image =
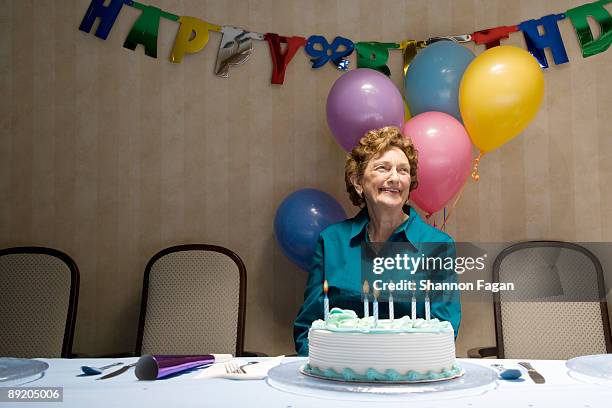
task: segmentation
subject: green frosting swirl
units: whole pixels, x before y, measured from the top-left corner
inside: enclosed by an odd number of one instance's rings
[[[452,326],[449,322],[436,319],[431,319],[428,321],[424,319],[411,320],[407,315],[393,321],[386,319],[379,319],[376,327],[373,315],[366,318],[359,318],[354,311],[337,308],[333,308],[330,312],[327,321],[321,320],[317,320],[312,323],[312,329],[324,329],[335,332],[387,333],[421,332],[428,333],[453,332]]]

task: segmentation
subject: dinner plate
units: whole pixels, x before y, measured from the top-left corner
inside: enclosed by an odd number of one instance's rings
[[[461,361],[460,364],[464,371],[463,375],[457,378],[444,380],[435,382],[413,383],[355,382],[348,382],[336,380],[323,379],[303,374],[300,369],[305,365],[306,360],[300,360],[281,365],[272,369],[268,374],[267,383],[273,388],[290,393],[307,396],[331,399],[367,401],[381,400],[392,401],[421,400],[434,400],[479,395],[497,387],[497,373],[488,367]]]
[[[566,366],[570,369],[570,375],[582,381],[608,385],[612,385],[612,354],[601,354],[597,355],[592,355],[582,356],[571,359],[566,362]]]
[[[0,387],[18,386],[32,382],[42,377],[49,366],[46,362],[30,359],[6,357],[0,357]]]

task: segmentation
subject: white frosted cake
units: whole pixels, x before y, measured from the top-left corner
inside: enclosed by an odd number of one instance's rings
[[[373,317],[358,318],[354,311],[335,308],[330,311],[328,321],[318,320],[313,323],[309,331],[309,355],[308,362],[303,369],[305,373],[321,377],[349,381],[386,381],[401,382],[434,381],[460,376],[462,371],[455,358],[454,332],[450,323],[436,319],[427,320],[421,319],[412,320],[407,316],[392,320],[380,319],[375,327]]]

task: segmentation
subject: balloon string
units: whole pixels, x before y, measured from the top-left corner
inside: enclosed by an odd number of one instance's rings
[[[445,231],[446,219],[446,207],[444,207],[443,215],[443,219],[445,220],[442,226],[442,230]]]
[[[436,227],[436,222],[435,218],[434,213],[426,213],[425,216],[427,224],[432,226]]]
[[[480,177],[478,173],[479,162],[485,152],[481,150],[480,149],[478,157],[474,159],[473,171],[471,175],[471,176],[476,182],[479,181],[479,177]]]
[[[446,208],[444,208],[444,214],[445,214],[443,223],[441,227],[443,231],[445,231],[445,227],[449,218],[450,218],[452,214],[454,209],[462,195],[466,185],[467,185],[467,181],[462,187],[453,203],[448,212],[448,215],[446,215]]]

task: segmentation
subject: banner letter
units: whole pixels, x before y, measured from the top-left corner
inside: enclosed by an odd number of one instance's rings
[[[357,68],[371,68],[383,73],[388,76],[390,76],[390,69],[386,64],[389,57],[389,49],[399,48],[400,44],[392,43],[366,42],[360,42],[355,45],[357,52]]]
[[[583,57],[587,57],[592,56],[607,50],[612,43],[612,16],[603,6],[611,2],[612,0],[602,0],[587,4],[566,11],[566,14],[570,19],[575,30],[582,50]],[[600,26],[600,36],[595,41],[587,20],[588,15],[593,17]]]
[[[271,55],[273,64],[272,84],[283,84],[286,68],[297,51],[300,47],[306,44],[306,39],[302,37],[286,37],[271,33],[265,34],[265,38],[269,45]],[[281,43],[287,44],[284,53],[281,49]]]
[[[79,27],[79,30],[89,33],[97,17],[100,19],[100,23],[95,33],[96,36],[104,40],[107,38],[114,24],[114,23],[124,4],[130,5],[133,0],[111,0],[111,2],[108,6],[104,6],[104,0],[92,0],[85,14]]]
[[[179,19],[180,25],[170,58],[170,61],[176,63],[181,63],[185,53],[189,53],[192,54],[201,51],[207,44],[209,40],[209,31],[221,32],[221,27],[204,21],[197,18],[186,16],[181,16]]]
[[[559,65],[569,61],[561,36],[558,26],[557,21],[565,19],[565,14],[555,14],[545,16],[537,20],[529,20],[521,23],[518,27],[523,33],[529,51],[538,61],[542,68],[548,68],[548,63],[543,49],[550,48],[552,53],[555,64]],[[540,35],[538,29],[540,25],[544,27],[544,34]]]
[[[487,29],[476,32],[472,34],[472,40],[477,44],[485,44],[487,50],[500,45],[500,40],[509,38],[510,33],[515,32],[519,30],[517,26],[502,26],[488,29]]]
[[[123,45],[124,47],[134,51],[138,44],[144,45],[145,49],[145,54],[150,57],[157,58],[157,43],[160,19],[162,17],[174,21],[178,21],[179,17],[170,13],[165,12],[157,7],[149,6],[138,3],[134,1],[131,6],[142,11],[140,17],[136,20]]]

